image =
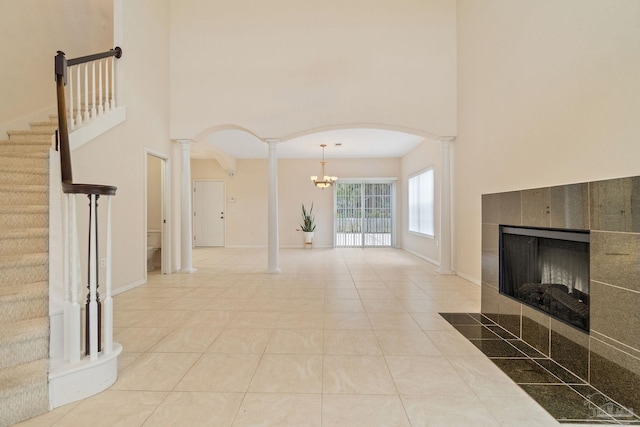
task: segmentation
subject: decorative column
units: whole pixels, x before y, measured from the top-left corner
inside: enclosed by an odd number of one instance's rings
[[[441,274],[446,275],[456,274],[452,269],[452,240],[451,217],[451,176],[450,153],[450,145],[455,139],[455,137],[444,137],[440,139],[441,151],[441,175],[440,208],[440,266],[437,271]]]
[[[180,273],[192,273],[196,271],[192,265],[192,243],[193,239],[192,226],[192,190],[190,166],[190,144],[193,142],[189,140],[179,140],[181,147],[181,240],[181,264]]]
[[[269,161],[268,165],[269,177],[268,216],[268,266],[267,273],[274,274],[280,273],[279,262],[278,216],[277,161],[277,145],[279,141],[276,139],[269,139],[265,140],[269,147]]]

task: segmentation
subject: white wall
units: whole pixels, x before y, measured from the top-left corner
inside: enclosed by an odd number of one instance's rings
[[[238,160],[235,176],[231,179],[215,160],[193,160],[191,162],[192,179],[225,179],[227,203],[226,210],[226,246],[231,247],[238,246],[267,247],[268,207],[268,160]],[[331,247],[333,243],[333,188],[322,190],[315,187],[310,180],[310,176],[319,174],[321,164],[315,159],[279,159],[278,166],[279,241],[281,247],[302,247],[302,234],[296,231],[300,224],[302,202],[308,209],[313,202],[317,227],[315,233],[314,243],[316,247]],[[379,177],[396,178],[400,176],[400,159],[332,159],[326,162],[327,172],[340,178],[364,178]],[[399,206],[398,218],[402,218],[402,210]],[[397,192],[397,202],[399,203],[400,188]],[[398,244],[402,240],[399,235]]]
[[[335,125],[372,124],[395,126],[440,135],[456,134],[455,0],[362,0],[358,1],[326,0],[322,1],[276,0],[265,2],[243,0],[229,1],[171,0],[171,133],[172,137],[189,139],[212,126],[230,124],[241,126],[262,138],[281,138],[302,131]]]
[[[602,1],[598,0],[519,0],[458,0],[458,138],[453,144],[455,156],[455,184],[457,271],[480,281],[481,194],[634,175],[640,175],[640,121],[637,116],[640,108],[640,2],[633,0]]]
[[[144,282],[146,275],[146,255],[145,204],[144,189],[147,177],[144,172],[146,157],[145,147],[157,153],[171,155],[168,124],[169,120],[169,74],[168,69],[169,51],[168,47],[169,9],[167,0],[138,0],[134,2],[117,0],[122,8],[122,34],[115,35],[122,38],[123,57],[118,60],[122,78],[121,85],[122,98],[120,104],[127,106],[127,118],[125,122],[72,153],[74,180],[78,182],[102,183],[118,186],[117,194],[113,200],[113,285],[115,291]]]
[[[64,51],[68,59],[109,50],[113,45],[113,0],[49,0],[45,1],[33,0],[1,0],[0,5],[0,51],[2,55],[0,76],[0,129],[12,128],[11,123],[55,106],[54,58],[58,50]],[[47,115],[43,113],[39,119],[44,121]],[[4,139],[7,135],[0,135]]]

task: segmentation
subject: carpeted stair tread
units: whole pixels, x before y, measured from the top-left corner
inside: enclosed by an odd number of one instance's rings
[[[17,228],[43,228],[48,227],[48,206],[43,205],[39,206],[30,206],[10,205],[8,206],[0,205],[0,228],[4,229]]]
[[[0,255],[20,254],[31,253],[39,253],[48,251],[48,229],[42,228],[28,228],[26,229],[8,229],[4,230],[0,229]]]
[[[48,176],[49,172],[46,168],[23,168],[14,165],[10,165],[0,170],[0,174],[8,175],[8,174],[41,175]],[[5,181],[0,181],[1,183]]]
[[[28,184],[22,185],[16,185],[0,184],[0,202],[4,205],[48,205],[48,186],[44,185],[32,185]]]
[[[0,369],[5,369],[14,366],[34,361],[40,359],[48,358],[48,345],[47,345],[49,333],[49,320],[48,316],[43,316],[34,318],[0,325]]]
[[[35,254],[5,255],[0,255],[0,287],[13,287],[29,283],[48,280],[48,253],[39,253]]]
[[[21,167],[20,165],[12,165],[0,168],[0,182],[7,184],[17,184],[44,185],[48,183],[49,177],[49,171],[45,168]]]
[[[49,403],[48,391],[49,341],[50,328],[49,318],[49,160],[53,138],[57,125],[51,122],[33,122],[30,130],[8,130],[9,140],[0,140],[0,230],[0,427],[5,427],[47,412]]]
[[[44,157],[6,157],[0,156],[0,170],[5,170],[9,168],[20,168],[32,170],[33,169],[37,169],[46,170],[48,166],[48,158]]]
[[[33,140],[18,141],[7,139],[3,139],[5,140],[0,140],[0,147],[5,146],[50,146],[50,141],[43,141],[35,139]]]
[[[10,369],[4,369],[0,370],[0,402],[4,401],[10,396],[8,392],[12,389],[19,388],[29,384],[44,377],[45,382],[48,376],[48,360],[44,359],[16,366]]]
[[[0,324],[34,318],[48,316],[48,281],[29,283],[14,287],[0,287]]]
[[[58,125],[57,121],[36,121],[34,122],[30,122],[29,126],[30,124],[31,129],[36,130],[45,130],[54,133],[58,126]]]
[[[48,159],[50,156],[49,150],[49,146],[46,146],[46,148],[40,149],[41,148],[36,149],[29,147],[24,147],[17,145],[8,146],[4,146],[0,145],[0,157],[9,159],[20,158],[27,158],[31,159],[35,158],[42,159]]]
[[[6,427],[47,412],[48,408],[48,360],[44,359],[6,369],[0,370],[0,427]]]
[[[13,342],[23,342],[48,336],[49,321],[47,316],[39,317],[0,325],[0,353],[3,348],[9,345]],[[0,360],[0,365],[3,365],[2,360]]]
[[[48,262],[48,254],[44,253],[30,254],[6,255],[0,256],[0,269],[19,266],[35,266],[43,264]]]

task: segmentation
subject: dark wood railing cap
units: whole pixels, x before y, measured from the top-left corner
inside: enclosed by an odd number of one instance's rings
[[[116,193],[117,187],[108,185],[90,184],[75,183],[63,182],[62,184],[63,192],[66,194],[80,194],[104,196],[114,196]]]

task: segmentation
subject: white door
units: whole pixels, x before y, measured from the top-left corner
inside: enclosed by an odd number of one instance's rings
[[[225,217],[225,193],[224,182],[220,181],[194,181],[194,246],[224,246],[224,239],[225,229],[224,225]]]

